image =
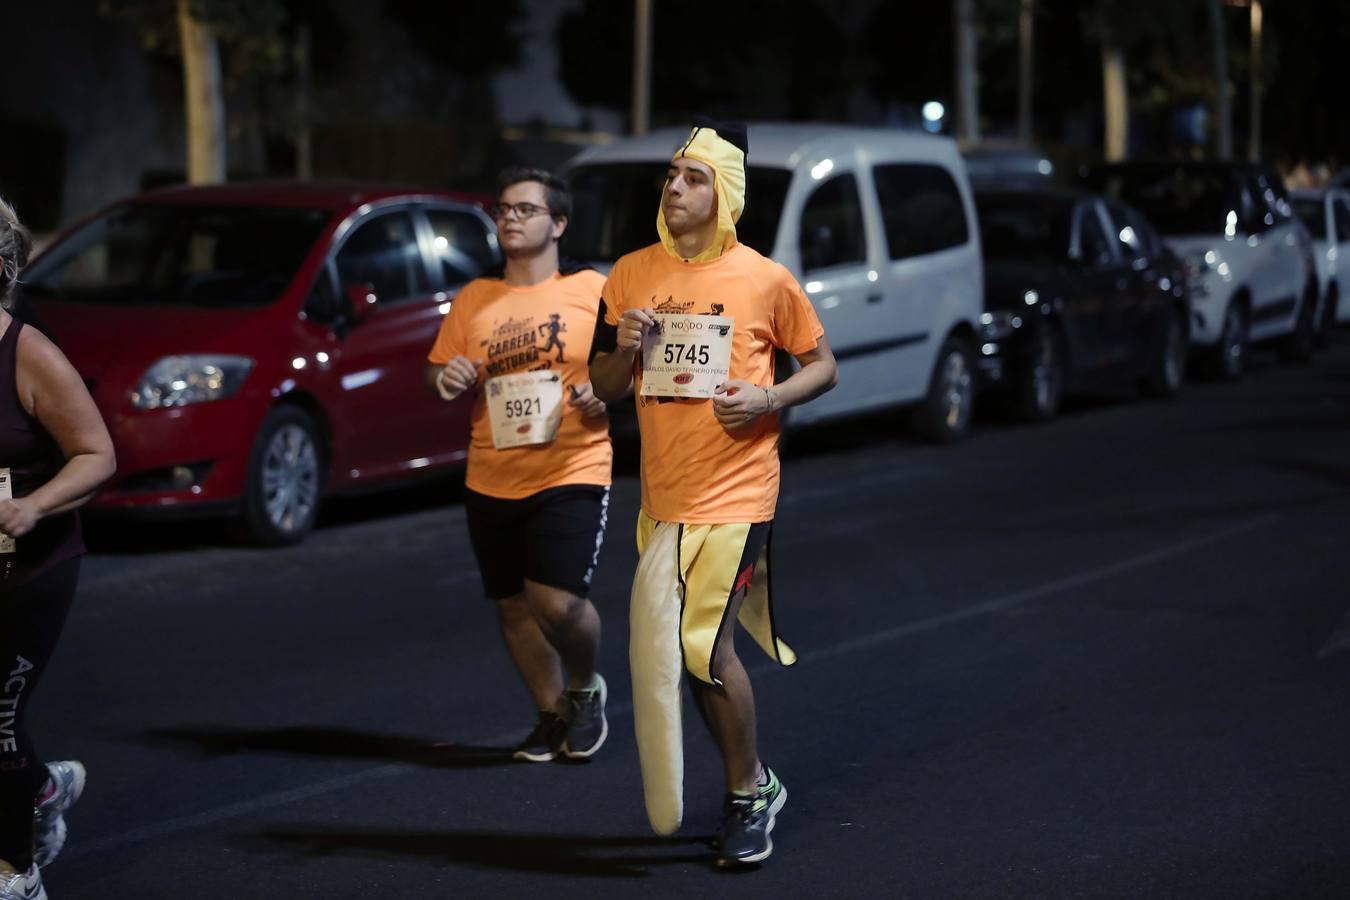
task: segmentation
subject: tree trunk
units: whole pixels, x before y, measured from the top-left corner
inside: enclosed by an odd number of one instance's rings
[[[976,143],[980,140],[979,125],[977,39],[975,24],[974,0],[956,0],[954,6],[955,24],[956,58],[957,138],[969,143]]]
[[[1251,116],[1248,157],[1250,162],[1259,162],[1261,158],[1262,134],[1261,114],[1263,86],[1262,69],[1262,48],[1263,12],[1261,0],[1252,0],[1250,9],[1251,45]]]
[[[1216,137],[1216,156],[1222,160],[1232,159],[1233,150],[1232,129],[1232,108],[1229,83],[1227,34],[1223,18],[1222,0],[1207,0],[1212,37],[1214,61]]]
[[[636,135],[645,134],[649,128],[651,87],[653,0],[635,0],[635,21],[631,121],[631,132]]]
[[[1030,144],[1033,138],[1033,92],[1034,10],[1035,0],[1021,0],[1019,18],[1019,70],[1018,93],[1018,130],[1019,140],[1024,144]]]
[[[1126,82],[1126,64],[1123,51],[1107,42],[1102,49],[1105,117],[1105,156],[1108,161],[1119,161],[1126,159],[1128,148],[1128,100]]]
[[[312,179],[314,171],[312,145],[312,91],[311,30],[307,24],[300,27],[299,42],[297,49],[297,65],[298,75],[296,113],[296,177],[303,182]]]
[[[225,110],[218,43],[213,33],[193,17],[187,0],[177,0],[177,11],[183,58],[187,128],[188,160],[188,182],[194,184],[224,182],[226,150]]]

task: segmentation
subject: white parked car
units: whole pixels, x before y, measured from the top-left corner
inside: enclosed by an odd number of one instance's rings
[[[1311,236],[1319,287],[1319,308],[1317,318],[1319,336],[1323,336],[1336,324],[1350,323],[1350,300],[1344,297],[1341,283],[1350,272],[1350,189],[1333,189],[1324,192],[1312,191],[1295,191],[1290,198],[1295,212],[1309,230]]]
[[[794,426],[901,404],[915,404],[915,425],[927,436],[940,441],[956,440],[970,429],[980,348],[976,335],[983,302],[982,269],[971,194],[962,158],[952,140],[923,134],[843,126],[755,123],[749,126],[747,210],[738,226],[738,239],[786,266],[800,281],[818,313],[840,367],[839,387],[791,413]],[[683,129],[667,129],[584,150],[564,169],[576,200],[564,247],[567,255],[602,265],[656,240],[655,220],[668,162],[688,133]]]
[[[1190,343],[1203,356],[1213,374],[1230,379],[1241,376],[1250,344],[1277,341],[1282,357],[1292,361],[1306,361],[1311,355],[1315,333],[1318,291],[1309,233],[1294,215],[1279,177],[1266,167],[1241,163],[1205,162],[1123,163],[1091,167],[1085,171],[1085,182],[1140,209],[1178,255],[1188,262],[1192,303]]]

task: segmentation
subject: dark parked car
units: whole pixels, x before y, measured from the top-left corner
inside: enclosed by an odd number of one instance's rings
[[[986,311],[982,319],[984,369],[1017,417],[1034,422],[1054,417],[1066,390],[1092,387],[1107,382],[1138,382],[1151,396],[1174,396],[1182,386],[1187,350],[1187,296],[1184,263],[1168,250],[1151,226],[1133,208],[1097,195],[1073,191],[976,191],[976,204],[985,264]]]
[[[115,440],[120,472],[93,502],[96,507],[159,513],[223,513],[239,516],[255,540],[274,544],[297,542],[312,528],[321,496],[464,463],[468,437],[468,400],[446,404],[423,386],[425,357],[457,288],[499,260],[494,225],[472,199],[442,192],[343,185],[256,184],[171,189],[133,197],[95,215],[63,235],[34,262],[25,276],[26,297],[85,379]]]

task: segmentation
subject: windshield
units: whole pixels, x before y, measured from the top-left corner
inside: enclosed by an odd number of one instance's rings
[[[1161,234],[1175,236],[1182,235],[1224,233],[1230,224],[1243,221],[1244,207],[1240,188],[1228,172],[1173,167],[1162,169],[1143,168],[1108,171],[1101,174],[1099,188],[1105,193],[1127,202],[1141,211]]]
[[[566,256],[591,262],[613,262],[623,255],[658,241],[656,220],[667,169],[667,162],[638,162],[580,166],[568,175],[574,199],[574,214],[563,240],[562,250]],[[747,170],[747,196],[745,210],[736,228],[738,240],[766,256],[771,254],[791,174],[789,170],[751,166]]]
[[[1321,198],[1309,198],[1299,197],[1291,199],[1291,204],[1295,215],[1305,224],[1314,240],[1327,240],[1327,224],[1324,206]]]
[[[24,277],[26,294],[35,298],[50,295],[69,301],[117,305],[165,305],[195,307],[247,307],[271,304],[285,290],[331,215],[329,211],[308,209],[132,204],[121,206],[94,220],[51,248]]]
[[[1070,244],[1072,204],[1031,195],[1018,197],[997,195],[993,196],[977,194],[975,198],[984,259],[995,262],[1061,263],[1067,261]]]

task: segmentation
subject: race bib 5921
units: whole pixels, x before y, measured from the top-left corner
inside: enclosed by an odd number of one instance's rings
[[[546,370],[496,376],[485,383],[485,394],[492,431],[494,447],[498,449],[552,442],[556,436],[563,412],[562,397],[562,382],[560,373]]]

